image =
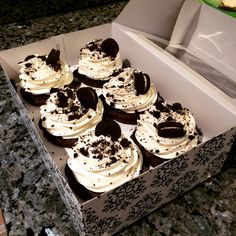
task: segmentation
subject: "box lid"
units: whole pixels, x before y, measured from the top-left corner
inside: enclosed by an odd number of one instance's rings
[[[182,50],[182,54],[180,59],[202,75],[234,100],[235,105],[236,93],[236,64],[234,57],[236,50],[235,44],[236,40],[236,36],[235,19],[205,4],[201,4],[193,0],[186,0],[183,4],[175,25],[167,50],[175,54],[180,53],[176,49]]]
[[[181,9],[182,3],[183,5],[184,0],[167,0],[169,1],[163,0],[131,0],[117,18],[114,22],[124,25],[137,30],[145,32],[169,41],[171,37],[177,18]]]
[[[200,0],[147,0],[131,0],[117,18],[114,22],[127,27],[133,30],[137,30],[147,35],[153,35],[157,41],[165,44],[166,49],[177,57],[212,83],[231,98],[233,99],[234,104],[236,104],[236,62],[234,59],[236,49],[235,45],[236,39],[235,19],[209,6]],[[181,54],[181,58],[177,54],[182,50]],[[183,57],[183,51],[185,54]]]

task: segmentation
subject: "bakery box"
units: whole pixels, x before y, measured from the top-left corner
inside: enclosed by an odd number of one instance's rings
[[[111,235],[151,212],[219,172],[233,144],[236,134],[236,107],[235,99],[226,94],[176,57],[170,54],[175,49],[172,36],[178,34],[176,27],[182,13],[183,8],[194,4],[193,15],[195,11],[201,12],[206,9],[198,2],[191,0],[171,0],[167,1],[161,0],[131,0],[122,12],[114,22],[96,27],[53,37],[28,45],[0,52],[0,61],[9,79],[14,79],[17,84],[19,71],[18,62],[23,60],[28,55],[35,54],[47,54],[53,47],[61,50],[61,57],[72,66],[77,64],[80,48],[86,44],[90,39],[112,37],[119,43],[122,60],[128,59],[132,66],[149,74],[157,89],[167,102],[180,102],[184,107],[188,107],[194,115],[198,125],[204,134],[202,143],[186,153],[149,170],[132,180],[114,189],[88,201],[84,201],[74,194],[70,188],[65,177],[64,169],[68,156],[66,148],[57,147],[45,140],[38,126],[39,114],[39,109],[29,105],[21,100],[20,95],[14,97],[18,107],[24,107],[22,114],[25,118],[28,127],[40,151],[41,155],[57,186],[62,198],[69,210],[73,221],[80,235]],[[168,52],[165,48],[168,44],[171,48]],[[16,95],[14,89],[12,89],[12,96]],[[180,40],[179,45],[185,46]],[[209,7],[208,11],[215,11]],[[223,18],[227,16],[222,14]]]

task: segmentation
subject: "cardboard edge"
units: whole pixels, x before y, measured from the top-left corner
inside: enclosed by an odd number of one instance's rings
[[[182,5],[185,0],[167,0],[169,1],[163,0],[155,1],[147,0],[149,1],[139,0],[131,0],[115,20],[114,22],[118,23],[122,25],[130,27],[134,29],[142,31],[159,37],[165,40],[169,40],[174,26],[180,10]],[[174,12],[174,14],[170,14],[170,12],[164,13],[163,8],[168,11]],[[163,28],[163,24],[166,26]],[[155,24],[152,23],[155,22]]]

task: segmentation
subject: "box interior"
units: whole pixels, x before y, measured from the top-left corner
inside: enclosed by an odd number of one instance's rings
[[[189,108],[195,116],[197,123],[204,135],[204,142],[222,133],[236,125],[236,111],[235,106],[228,98],[221,95],[218,90],[196,73],[172,56],[167,52],[153,43],[144,36],[123,28],[118,22],[113,23],[100,26],[80,31],[57,36],[32,44],[0,52],[0,61],[4,68],[9,79],[13,79],[18,83],[18,62],[23,60],[27,55],[34,54],[46,54],[53,48],[58,48],[61,52],[61,58],[66,60],[72,66],[77,64],[79,51],[89,40],[96,38],[103,38],[112,37],[117,40],[120,47],[120,52],[123,59],[128,59],[133,67],[149,74],[157,89],[167,102],[180,102],[184,106]],[[39,109],[24,103],[30,115],[30,116],[39,132],[42,139],[56,164],[62,173],[68,157],[67,151],[46,141],[38,127],[39,113]]]

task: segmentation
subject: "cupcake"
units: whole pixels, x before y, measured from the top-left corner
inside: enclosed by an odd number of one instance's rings
[[[98,97],[94,89],[87,87],[80,88],[78,89],[71,86],[66,86],[62,89],[51,89],[51,94],[45,105],[42,105],[40,108],[41,118],[39,123],[40,127],[43,131],[44,136],[50,141],[56,145],[64,147],[72,147],[76,143],[79,136],[89,129],[95,128],[96,124],[100,122],[102,118],[103,114],[103,105],[101,101]]]
[[[127,124],[136,124],[140,114],[149,108],[158,100],[163,99],[158,95],[154,85],[150,80],[149,76],[142,72],[135,69],[129,67],[122,69],[118,72],[112,76],[110,76],[109,82],[105,83],[103,87],[103,99],[104,105],[106,109],[107,114],[112,118],[120,122]]]
[[[78,78],[81,82],[89,86],[95,87],[102,88],[103,84],[107,82],[109,79],[108,77],[114,73],[114,71],[119,70],[122,66],[122,62],[119,51],[119,47],[116,41],[111,38],[105,40],[99,39],[92,40],[87,43],[85,47],[80,50],[80,55],[78,65],[78,70],[74,70],[74,76]]]
[[[125,137],[121,132],[120,126],[114,121],[108,118],[101,121],[96,127],[95,130],[91,130],[79,137],[78,142],[73,148],[74,155],[68,159],[66,170],[66,176],[68,177],[68,181],[73,190],[83,198],[86,193],[90,198],[113,189],[117,187],[139,175],[142,167],[142,155],[139,149],[129,137]]]
[[[180,103],[175,103],[171,105],[163,103],[157,103],[142,114],[137,122],[137,126],[132,136],[132,137],[135,142],[140,148],[143,153],[146,162],[150,165],[154,167],[163,162],[169,160],[178,156],[193,148],[195,146],[201,142],[202,133],[197,127],[194,117],[191,113],[187,108],[183,108]]]
[[[58,50],[52,49],[48,56],[31,55],[26,57],[24,61],[19,63],[20,69],[20,76],[19,74],[20,81],[19,85],[21,89],[21,93],[23,98],[28,102],[33,105],[40,106],[46,103],[46,101],[49,97],[49,93],[51,88],[63,88],[64,85],[70,84],[73,80],[73,75],[69,67],[66,62],[60,59],[60,51]]]

